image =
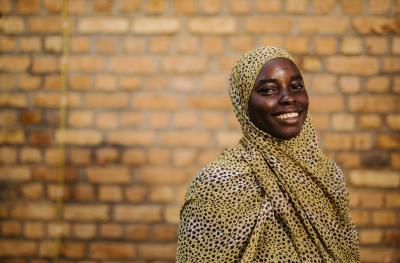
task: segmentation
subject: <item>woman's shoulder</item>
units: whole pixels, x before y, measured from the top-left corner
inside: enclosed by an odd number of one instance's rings
[[[237,147],[226,149],[212,162],[201,169],[193,179],[188,190],[188,194],[198,195],[202,196],[203,193],[210,192],[214,195],[220,195],[220,193],[231,193],[245,191],[255,187],[255,181],[250,168],[242,156],[242,149],[237,146]]]

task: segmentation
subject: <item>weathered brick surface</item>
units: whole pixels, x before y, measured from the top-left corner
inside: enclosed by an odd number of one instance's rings
[[[399,244],[400,131],[400,53],[399,22],[400,2],[396,0],[231,0],[145,0],[68,0],[69,22],[62,23],[62,1],[44,0],[1,0],[0,5],[0,174],[2,202],[0,206],[0,262],[44,262],[50,260],[56,248],[55,237],[63,236],[60,257],[66,262],[174,262],[179,212],[186,188],[199,168],[211,161],[225,148],[234,145],[241,136],[240,126],[233,114],[227,93],[228,75],[234,63],[243,53],[256,46],[277,45],[290,50],[301,69],[310,99],[310,112],[318,133],[322,149],[342,167],[350,190],[350,204],[353,218],[359,230],[363,262],[396,262],[399,258],[395,250]],[[60,73],[61,61],[68,65],[66,129],[60,129],[61,78]],[[70,29],[69,58],[63,59],[63,26]],[[62,155],[59,145],[65,143],[65,187],[60,186]],[[63,198],[64,206],[58,211],[54,201]]]

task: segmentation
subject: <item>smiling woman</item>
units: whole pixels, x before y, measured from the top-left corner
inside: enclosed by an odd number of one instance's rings
[[[308,98],[300,71],[286,51],[275,47],[262,47],[245,54],[235,65],[230,77],[229,92],[234,110],[243,131],[243,136],[237,146],[226,150],[213,162],[202,169],[189,186],[181,212],[177,252],[177,262],[360,262],[357,233],[349,215],[347,191],[340,168],[320,151],[317,140],[308,111]]]

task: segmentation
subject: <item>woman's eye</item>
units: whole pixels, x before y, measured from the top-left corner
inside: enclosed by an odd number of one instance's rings
[[[294,84],[294,86],[293,84],[291,88],[294,90],[302,90],[304,88],[303,84]]]
[[[277,91],[276,88],[270,87],[264,87],[262,88],[258,91],[262,94],[269,95],[273,94]]]

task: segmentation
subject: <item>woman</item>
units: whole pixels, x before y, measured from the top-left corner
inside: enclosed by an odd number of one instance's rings
[[[245,54],[236,64],[231,74],[229,92],[235,113],[241,125],[243,136],[237,146],[226,150],[213,162],[202,169],[194,179],[187,192],[181,213],[177,252],[177,262],[359,262],[359,254],[357,233],[349,217],[348,196],[341,170],[320,151],[315,133],[308,113],[308,98],[300,71],[286,51],[275,47],[262,47]]]

